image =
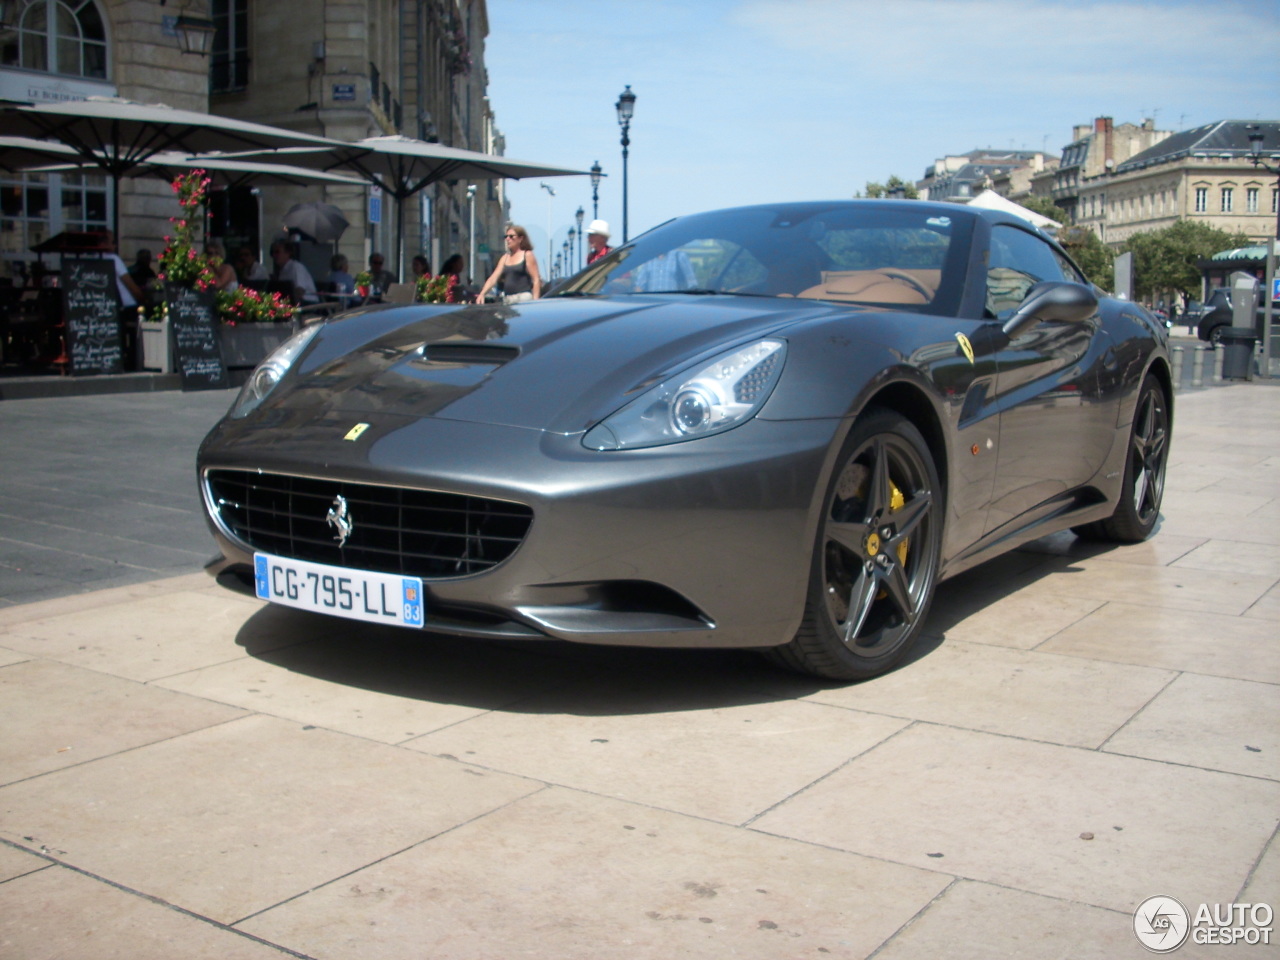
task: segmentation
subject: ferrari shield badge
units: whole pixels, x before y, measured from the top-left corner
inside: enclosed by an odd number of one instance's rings
[[[349,430],[344,436],[344,440],[349,441],[355,441],[369,428],[369,423],[358,423]]]
[[[959,344],[962,351],[970,363],[974,364],[974,351],[971,342],[963,332],[956,332],[955,338]]]

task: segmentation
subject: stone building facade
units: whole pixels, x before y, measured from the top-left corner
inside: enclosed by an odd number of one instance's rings
[[[485,152],[502,152],[503,144],[487,100],[483,45],[489,29],[486,0],[186,0],[10,0],[14,11],[0,30],[0,98],[35,101],[110,96],[233,117],[342,140],[397,134]],[[440,183],[406,202],[404,226],[391,223],[391,201],[382,197],[380,223],[371,223],[370,190],[362,186],[246,187],[219,196],[212,208],[212,231],[234,245],[245,243],[262,250],[281,230],[283,212],[296,202],[320,200],[338,205],[351,225],[337,246],[358,270],[373,249],[394,250],[395,231],[403,229],[406,256],[426,252],[435,268],[452,252],[469,252],[471,212],[465,183]],[[0,275],[13,275],[34,258],[28,247],[64,230],[106,229],[113,219],[109,182],[94,172],[25,175],[0,172]],[[161,179],[141,177],[123,181],[120,193],[120,250],[127,260],[142,246],[158,252],[176,209],[170,189]],[[476,250],[501,254],[506,208],[501,181],[478,184],[475,206]],[[181,52],[175,24],[179,15],[212,19],[218,29],[211,58]],[[483,255],[473,273],[488,273]]]
[[[374,136],[400,135],[482,152],[501,153],[504,147],[486,96],[484,44],[489,29],[486,0],[292,0],[287,4],[258,0],[211,0],[211,13],[219,28],[211,68],[211,112],[347,141]],[[435,270],[449,254],[469,252],[471,214],[465,183],[443,182],[427,188],[403,204],[404,224],[395,224],[389,195],[371,201],[366,189],[336,186],[277,189],[261,201],[261,233],[274,233],[287,207],[304,199],[321,199],[340,208],[351,225],[338,246],[357,270],[372,250],[394,251],[397,230],[403,234],[406,260],[416,253],[426,254]],[[475,214],[479,265],[468,265],[477,276],[485,269],[484,250],[500,252],[507,207],[500,180],[478,185]],[[241,204],[237,220],[252,219],[252,204]]]
[[[1275,235],[1278,196],[1276,178],[1249,162],[1249,121],[1220,121],[1167,136],[1152,146],[1116,164],[1110,172],[1085,182],[1080,189],[1077,222],[1095,231],[1109,245],[1118,246],[1135,233],[1159,230],[1183,219],[1203,222],[1231,233],[1243,233],[1252,241],[1260,242]],[[1262,151],[1268,155],[1280,152],[1280,121],[1261,121],[1256,124],[1264,136]]]
[[[8,21],[0,29],[0,98],[35,102],[113,96],[144,102],[163,102],[177,108],[206,112],[208,103],[207,59],[180,51],[173,12],[152,0],[12,0]],[[107,230],[112,221],[110,184],[104,174],[91,172],[24,176],[0,170],[0,276],[19,277],[34,258],[29,247],[65,230]],[[139,246],[157,250],[177,209],[167,184],[146,177],[123,182],[120,193],[120,252],[129,259]]]

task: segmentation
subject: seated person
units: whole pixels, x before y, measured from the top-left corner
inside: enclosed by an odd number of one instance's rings
[[[290,240],[278,239],[271,244],[270,254],[277,268],[275,277],[279,282],[289,284],[292,291],[292,298],[295,303],[308,304],[318,303],[319,299],[314,280],[306,266],[294,257],[294,244]]]
[[[332,286],[331,292],[339,294],[355,294],[355,279],[349,272],[349,265],[348,258],[341,254],[335,254],[331,259],[330,265],[329,282]]]

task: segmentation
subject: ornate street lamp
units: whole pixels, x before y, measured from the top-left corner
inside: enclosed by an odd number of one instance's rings
[[[556,253],[554,263],[553,276],[553,280],[559,278],[561,273],[561,266],[562,258],[560,253]]]
[[[1261,371],[1264,378],[1270,378],[1271,328],[1274,313],[1273,298],[1275,291],[1277,272],[1277,244],[1280,240],[1280,164],[1267,163],[1263,156],[1264,132],[1258,124],[1251,124],[1247,127],[1250,144],[1248,156],[1254,167],[1265,169],[1277,178],[1276,191],[1273,195],[1277,216],[1275,235],[1267,244],[1265,283],[1263,294],[1264,314],[1262,337],[1263,349]],[[1280,161],[1280,153],[1272,152],[1267,159]]]
[[[567,267],[567,273],[571,273],[575,272],[577,264],[574,242],[577,234],[574,227],[569,227],[567,234],[567,241],[565,245],[565,259]]]
[[[577,225],[577,249],[575,263],[581,265],[582,259],[583,223],[585,215],[583,208],[580,205],[575,214],[575,218]]]
[[[619,97],[616,105],[617,119],[622,131],[621,136],[623,175],[623,243],[628,241],[628,169],[629,127],[633,116],[636,97],[628,84],[624,91]]]
[[[597,159],[590,169],[590,181],[592,186],[593,200],[593,220],[598,218],[598,190],[601,179],[604,175],[601,167]]]

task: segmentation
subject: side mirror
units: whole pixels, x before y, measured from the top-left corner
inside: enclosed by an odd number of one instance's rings
[[[1036,324],[1044,321],[1081,322],[1094,314],[1098,306],[1098,298],[1092,290],[1081,284],[1059,281],[1044,281],[1033,286],[1022,303],[1002,327],[1003,333],[1011,340],[1022,334]]]

